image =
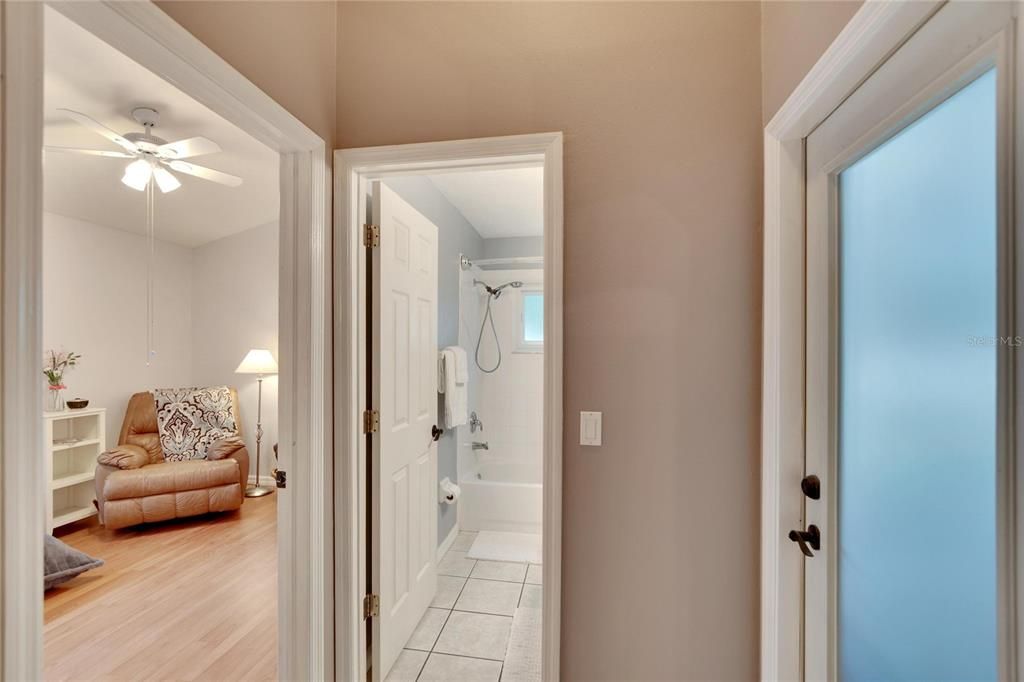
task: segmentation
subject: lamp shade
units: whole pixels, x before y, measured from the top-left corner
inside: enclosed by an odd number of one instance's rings
[[[256,374],[265,375],[278,373],[278,366],[273,356],[269,350],[265,349],[252,349],[246,355],[234,372],[244,374]]]
[[[153,172],[150,162],[144,159],[138,159],[127,165],[122,182],[129,187],[138,191],[144,191],[149,183]]]

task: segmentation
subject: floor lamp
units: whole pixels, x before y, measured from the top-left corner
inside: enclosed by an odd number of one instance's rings
[[[265,376],[278,374],[278,366],[271,352],[266,349],[251,349],[234,372],[241,374],[256,374],[258,384],[258,396],[256,442],[256,468],[255,485],[247,486],[244,493],[246,497],[261,497],[273,493],[275,488],[268,486],[260,486],[259,481],[259,469],[261,446],[263,431],[261,423],[262,397],[262,383]]]

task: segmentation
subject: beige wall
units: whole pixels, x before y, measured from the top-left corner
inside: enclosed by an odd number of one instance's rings
[[[764,124],[768,122],[860,7],[863,0],[819,0],[807,1],[767,0],[763,3],[761,39],[762,59],[762,116]]]
[[[194,1],[172,0],[155,0],[159,7],[327,141],[327,148],[332,149],[335,117],[336,4],[332,2],[289,0],[246,2],[215,0]]]
[[[758,674],[758,581],[761,124],[769,119],[860,5],[856,2],[678,3],[366,3],[258,2],[159,2],[162,8],[337,148],[558,130],[566,133],[566,405],[562,676],[568,680],[753,680]],[[581,409],[604,411],[604,447],[580,448],[573,431]]]
[[[338,146],[351,147],[558,130],[565,131],[566,306],[564,550],[562,663],[565,680],[754,680],[758,673],[758,545],[761,154],[760,87],[760,6],[756,3],[416,3],[342,3],[338,17]],[[604,411],[604,447],[580,448],[576,435],[580,409]]]

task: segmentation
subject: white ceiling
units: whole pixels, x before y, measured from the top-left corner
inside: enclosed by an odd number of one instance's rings
[[[166,195],[156,192],[156,226],[158,239],[193,247],[278,219],[278,154],[53,10],[45,10],[45,118],[44,139],[46,145],[118,151],[119,147],[56,112],[57,107],[78,110],[120,133],[142,130],[130,117],[130,111],[139,105],[158,109],[162,119],[153,134],[168,141],[201,135],[218,143],[224,151],[194,158],[195,163],[243,177],[243,185],[234,189],[176,172],[183,187]],[[48,153],[44,155],[44,210],[132,232],[145,233],[144,193],[132,190],[120,182],[127,159]]]
[[[510,237],[539,236],[543,234],[543,169],[539,167],[446,173],[428,176],[437,189],[454,205],[485,239]]]

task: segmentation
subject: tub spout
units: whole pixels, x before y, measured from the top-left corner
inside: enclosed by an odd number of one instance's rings
[[[477,450],[489,450],[489,446],[487,442],[472,442],[472,450],[476,451]]]

